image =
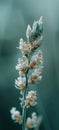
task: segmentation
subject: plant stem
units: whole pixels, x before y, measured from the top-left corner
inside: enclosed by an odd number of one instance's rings
[[[28,83],[28,72],[27,70],[26,77],[26,85],[23,95],[23,103],[22,112],[23,122],[22,126],[22,130],[25,130],[26,116],[26,108],[25,103],[26,91]]]
[[[23,122],[22,126],[22,130],[23,130],[27,129],[25,128],[26,118],[26,108],[25,104],[26,92],[28,84],[28,73],[29,69],[28,68],[26,75],[25,74],[26,78],[26,84],[25,89],[23,95],[23,103],[22,112]],[[28,57],[28,65],[30,62],[30,57]]]
[[[22,130],[25,130],[25,126],[26,114],[26,109],[24,104],[25,96],[25,92],[24,90],[23,97],[23,102],[22,113],[23,121],[22,126]]]

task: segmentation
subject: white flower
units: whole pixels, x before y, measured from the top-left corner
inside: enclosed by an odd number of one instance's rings
[[[26,128],[28,129],[37,127],[35,128],[38,128],[39,127],[42,121],[42,116],[37,117],[36,113],[34,111],[31,116],[31,117],[32,118],[28,117],[26,123]]]
[[[29,76],[28,83],[32,83],[32,84],[36,82],[37,81],[41,80],[42,76],[40,75],[42,71],[43,67],[44,66],[40,66],[37,70],[36,68],[33,73]]]
[[[22,92],[24,91],[26,83],[26,78],[25,77],[21,78],[23,77],[18,77],[16,81],[15,79],[15,85],[17,86],[14,86]]]
[[[35,60],[32,60],[30,63],[29,67],[31,68],[29,69],[32,69],[37,65]]]
[[[29,49],[28,44],[26,44],[26,42],[22,39],[20,39],[19,45],[20,43],[19,48],[22,52],[22,53],[27,54],[28,54],[30,50]]]
[[[26,126],[27,130],[28,129],[32,127],[32,123],[33,123],[31,118],[29,116],[27,119]]]
[[[32,74],[29,78],[28,83],[33,84],[37,81],[40,80],[41,80],[42,77],[37,75],[36,73],[36,75]]]
[[[37,122],[37,116],[35,112],[33,112],[32,115],[32,120],[35,125]]]
[[[40,60],[38,59],[42,60],[43,56],[42,57],[42,52],[43,51],[39,50],[36,56],[37,60]]]
[[[26,127],[27,129],[35,127],[37,122],[37,117],[35,112],[33,112],[31,117],[32,118],[28,117],[26,123]]]
[[[24,59],[19,58],[18,61],[18,63],[16,67],[16,70],[18,70],[20,75],[21,75],[25,74],[28,68],[28,60],[25,56]]]
[[[29,38],[29,36],[32,30],[31,29],[30,25],[28,25],[26,32],[26,37]]]
[[[34,61],[38,62],[38,60],[42,60],[43,55],[42,57],[42,51],[40,49],[37,54],[32,57],[32,60],[36,60]]]
[[[29,91],[27,97],[26,95],[25,105],[27,108],[31,106],[35,106],[37,104],[36,99],[37,99],[36,95],[36,91]]]
[[[32,69],[37,65],[42,63],[42,51],[39,50],[39,51],[36,55],[32,56],[32,58],[30,64],[30,69]]]
[[[22,122],[22,116],[21,116],[19,111],[15,109],[17,108],[13,107],[12,107],[11,111],[10,109],[11,117],[14,121],[19,123],[20,125]]]
[[[40,68],[35,69],[32,75],[40,75],[42,71],[43,67],[43,66],[38,67]]]

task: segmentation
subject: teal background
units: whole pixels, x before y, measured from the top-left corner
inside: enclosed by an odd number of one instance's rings
[[[40,81],[38,85],[30,86],[30,88],[37,90],[37,100],[38,104],[37,107],[33,108],[31,108],[28,112],[27,110],[28,115],[29,115],[31,111],[37,111],[38,114],[43,116],[43,121],[42,125],[40,129],[47,130],[59,130],[59,0],[44,0],[46,1],[40,0],[0,0],[0,130],[5,130],[3,129],[10,130],[11,129],[18,130],[22,128],[17,124],[13,124],[15,123],[11,120],[10,114],[10,110],[12,106],[14,106],[21,110],[19,104],[19,92],[15,89],[14,84],[15,78],[17,78],[18,74],[16,70],[15,69],[15,65],[16,67],[18,57],[21,56],[20,52],[16,48],[19,44],[19,40],[22,36],[26,41],[26,29],[28,24],[30,24],[32,26],[34,20],[37,20],[41,17],[39,16],[43,16],[43,24],[44,22],[43,29],[44,29],[43,36],[43,40],[42,44],[41,49],[43,53],[43,62],[44,66],[43,73],[42,72],[43,77],[41,81]]]

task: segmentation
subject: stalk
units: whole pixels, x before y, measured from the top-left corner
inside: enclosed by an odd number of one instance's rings
[[[22,130],[25,130],[26,116],[26,109],[25,102],[26,92],[28,84],[28,73],[29,69],[28,68],[26,75],[25,74],[26,80],[26,84],[25,89],[23,95],[23,102],[22,113],[23,121],[22,126]],[[28,64],[30,62],[28,58]]]
[[[26,116],[26,109],[24,104],[25,96],[25,92],[24,90],[23,97],[23,101],[22,114],[23,121],[22,124],[22,130],[25,130],[25,126]]]

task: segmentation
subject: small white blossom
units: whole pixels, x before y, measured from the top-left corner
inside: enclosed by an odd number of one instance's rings
[[[16,70],[18,70],[20,75],[21,75],[25,74],[28,68],[28,60],[25,56],[24,59],[19,58],[18,60],[18,64],[16,66]]]
[[[33,112],[32,115],[32,120],[35,125],[37,122],[37,116],[35,112]]]
[[[35,128],[38,128],[39,127],[42,121],[42,116],[37,117],[36,113],[34,111],[31,116],[31,117],[32,118],[28,117],[26,123],[26,128],[28,129],[37,127]]]
[[[40,66],[40,67],[34,70],[33,75],[37,75],[35,74],[40,75],[41,74],[43,67],[44,66]]]
[[[30,69],[34,68],[35,66],[42,63],[42,51],[39,50],[39,51],[36,55],[32,56],[32,58],[30,64]]]
[[[37,75],[36,73],[36,75],[32,74],[29,78],[28,83],[30,84],[34,84],[36,81],[41,80],[42,77]]]
[[[33,56],[32,55],[32,60],[36,60],[34,61],[38,62],[38,60],[42,60],[43,56],[42,55],[42,51],[40,49],[37,54]]]
[[[20,42],[19,49],[23,52],[21,53],[28,54],[30,51],[28,45],[29,44],[25,44],[27,43],[22,39],[20,39],[20,40],[19,44]]]
[[[34,71],[29,77],[28,83],[32,83],[32,84],[36,82],[37,81],[41,80],[42,76],[40,75],[42,71],[43,67],[44,66],[40,66],[39,68],[34,70]]]
[[[22,116],[21,116],[19,111],[15,109],[17,108],[13,107],[10,111],[11,115],[11,117],[14,121],[19,123],[20,125],[22,122]]]
[[[30,25],[28,25],[26,32],[26,37],[29,38],[29,36],[32,30],[31,29]]]
[[[23,77],[18,77],[16,81],[15,79],[15,85],[17,86],[14,86],[22,92],[24,91],[26,83],[26,78],[25,77],[21,78]]]
[[[25,105],[27,108],[31,106],[35,106],[37,104],[36,99],[37,99],[36,95],[36,91],[29,91],[27,97],[26,95]]]
[[[33,123],[31,118],[29,117],[27,118],[26,127],[27,129],[31,128]]]

